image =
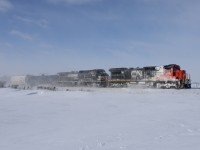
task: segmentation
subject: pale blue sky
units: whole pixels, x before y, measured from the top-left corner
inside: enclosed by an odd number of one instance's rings
[[[200,53],[200,1],[198,0],[0,0],[0,76],[5,75],[36,74],[40,74],[45,73],[50,74],[54,74],[58,72],[85,69],[103,68],[108,69],[112,67],[139,67],[151,65],[162,65],[174,63],[178,64],[191,73],[194,81],[199,81],[200,71],[199,67],[200,63],[199,57]]]

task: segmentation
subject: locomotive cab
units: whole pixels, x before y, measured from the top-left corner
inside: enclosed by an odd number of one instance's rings
[[[177,88],[182,88],[180,89],[187,88],[191,88],[191,84],[190,77],[186,72],[185,70],[181,70],[180,66],[175,64],[172,64],[164,66],[165,71],[165,75],[168,76],[173,79],[176,79],[177,83],[176,89]]]

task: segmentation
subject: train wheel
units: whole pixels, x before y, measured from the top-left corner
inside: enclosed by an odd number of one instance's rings
[[[185,84],[184,80],[181,80],[181,89],[184,89],[185,85]]]
[[[179,89],[180,89],[181,85],[181,82],[179,81],[176,82],[176,87],[174,88]]]
[[[156,82],[154,83],[153,84],[153,88],[158,88],[158,86]]]

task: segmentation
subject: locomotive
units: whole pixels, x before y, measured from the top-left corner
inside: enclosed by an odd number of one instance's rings
[[[59,82],[58,80],[59,85],[66,86],[97,86],[106,87],[108,84],[108,76],[109,76],[105,71],[104,69],[94,69],[92,70],[82,70],[74,72],[66,72],[58,73],[59,77]]]
[[[119,86],[138,85],[144,85],[148,87],[159,88],[175,88],[180,89],[187,88],[191,88],[191,84],[190,75],[186,73],[186,71],[185,70],[181,70],[180,66],[175,64],[169,64],[171,65],[159,66],[149,66],[141,68],[112,68],[109,70],[111,73],[111,78],[109,82],[111,87],[115,86]]]

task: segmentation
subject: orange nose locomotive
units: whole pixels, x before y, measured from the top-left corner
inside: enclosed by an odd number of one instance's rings
[[[110,85],[128,86],[129,85],[144,85],[145,87],[164,88],[175,88],[180,89],[187,88],[191,88],[191,84],[190,75],[186,73],[186,71],[185,70],[181,70],[180,66],[175,64],[169,64],[171,65],[159,66],[148,66],[141,68],[112,68],[109,70],[111,73],[111,80],[108,82],[112,83]]]

